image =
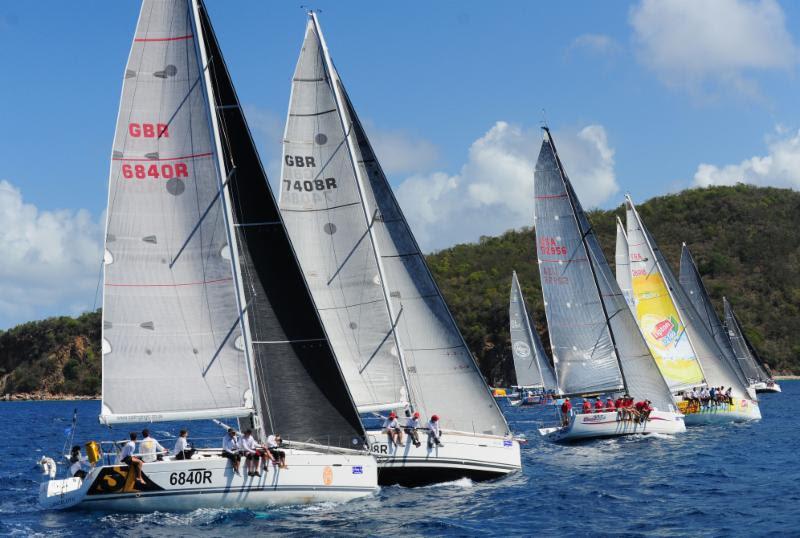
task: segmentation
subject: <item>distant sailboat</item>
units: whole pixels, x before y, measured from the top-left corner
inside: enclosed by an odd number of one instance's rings
[[[239,419],[241,429],[252,428],[263,443],[268,433],[280,432],[287,443],[288,469],[271,468],[259,476],[238,475],[219,449],[202,449],[190,459],[167,458],[143,464],[143,483],[137,482],[130,466],[114,462],[117,452],[111,446],[85,478],[49,479],[41,484],[40,503],[47,508],[80,508],[121,511],[169,511],[227,507],[263,508],[270,505],[349,500],[377,492],[377,464],[365,449],[365,434],[303,278],[255,148],[205,8],[199,0],[144,0],[126,69],[111,162],[105,255],[102,352],[103,377],[100,421],[107,425],[218,418]]]
[[[632,289],[631,275],[630,270],[630,263],[627,234],[619,217],[616,217],[616,232],[615,255],[615,274],[617,282],[629,307],[634,315],[636,315],[636,307]]]
[[[280,206],[299,259],[344,375],[361,414],[396,410],[402,423],[416,410],[425,422],[436,413],[445,432],[444,446],[427,446],[425,431],[419,431],[423,444],[398,446],[380,429],[368,431],[371,446],[378,459],[381,484],[417,485],[466,477],[480,479],[497,477],[521,469],[519,446],[512,438],[509,429],[453,319],[407,223],[331,59],[316,14],[311,11],[294,76],[285,135]]]
[[[512,283],[510,295],[509,311],[511,346],[519,396],[509,400],[512,406],[527,405],[535,403],[542,403],[547,400],[545,393],[554,393],[558,391],[558,385],[555,373],[548,359],[538,333],[534,330],[529,318],[521,288],[515,270],[512,275]],[[538,394],[528,393],[535,390]]]
[[[780,386],[765,369],[755,349],[745,335],[729,301],[723,297],[726,330],[736,357],[741,361],[748,377],[752,382],[751,386],[757,393],[781,392]]]
[[[755,382],[746,375],[744,368],[748,366],[744,357],[737,357],[732,347],[728,332],[723,326],[715,311],[709,295],[689,249],[687,245],[683,242],[681,255],[679,276],[680,284],[686,293],[704,325],[711,334],[722,352],[724,357],[743,385],[749,387]]]
[[[633,291],[636,307],[636,319],[648,345],[664,377],[674,394],[705,385],[717,387],[723,386],[732,390],[733,403],[729,405],[691,406],[684,402],[680,403],[687,424],[714,422],[757,420],[762,418],[758,404],[727,361],[712,335],[706,328],[686,293],[678,282],[643,223],[630,197],[626,195],[627,228]]]
[[[540,433],[555,441],[564,441],[642,433],[676,433],[685,431],[682,415],[676,412],[670,392],[647,347],[563,167],[548,129],[544,128],[544,137],[535,171],[535,212],[536,250],[553,357],[560,388],[568,396],[585,396],[626,392],[639,401],[650,400],[655,408],[646,421],[623,419],[624,415],[615,411],[569,414],[563,427],[540,428]]]

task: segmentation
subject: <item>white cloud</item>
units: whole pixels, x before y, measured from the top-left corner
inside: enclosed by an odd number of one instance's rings
[[[758,70],[791,70],[798,60],[798,51],[786,27],[784,13],[775,0],[644,0],[632,8],[630,18],[639,57],[643,64],[652,69],[668,85],[682,87],[699,94],[711,89],[720,90],[731,88],[745,95],[758,96],[758,84],[746,75]]]
[[[603,34],[595,34],[587,33],[579,36],[574,39],[569,48],[571,50],[583,50],[602,55],[607,55],[615,53],[621,50],[619,43],[610,36]]]
[[[763,156],[754,156],[739,163],[721,166],[703,163],[699,165],[694,177],[695,184],[699,186],[726,185],[732,185],[740,182],[761,185],[788,187],[800,189],[800,131],[789,134],[783,126],[777,126],[775,133],[768,141],[768,154]]]
[[[467,162],[455,176],[440,172],[413,175],[400,184],[396,191],[401,205],[421,246],[426,250],[442,248],[457,242],[475,241],[482,235],[494,235],[532,223],[533,199],[533,172],[541,143],[541,132],[537,129],[528,129],[500,121],[471,145]],[[605,201],[618,190],[614,170],[614,151],[609,146],[604,128],[599,125],[590,125],[577,131],[569,131],[553,134],[563,161],[577,192],[585,207],[593,207]]]
[[[0,183],[0,292],[0,328],[49,315],[64,314],[77,314],[92,308],[101,259],[102,221],[94,220],[87,210],[67,210],[41,211],[36,206],[24,202],[20,190],[4,179]]]

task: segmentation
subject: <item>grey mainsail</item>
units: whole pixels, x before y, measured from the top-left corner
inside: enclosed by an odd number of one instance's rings
[[[549,131],[546,129],[535,172],[535,221],[538,259],[553,354],[559,381],[564,393],[581,394],[596,392],[609,392],[624,389],[637,399],[649,399],[661,410],[670,409],[673,403],[671,395],[637,327],[636,323],[606,260],[596,236],[585,214],[560,161]]]
[[[222,417],[250,417],[263,434],[279,430],[287,439],[350,447],[363,444],[364,432],[302,276],[264,174],[207,15],[199,0],[145,0],[126,72],[111,168],[105,261],[103,389],[102,420],[108,423]]]
[[[508,426],[490,393],[428,269],[330,58],[316,16],[311,13],[300,61],[315,68],[301,77],[314,79],[316,102],[303,109],[293,109],[295,99],[293,93],[289,122],[297,127],[287,127],[281,199],[281,205],[302,265],[311,278],[318,278],[320,284],[336,284],[337,271],[347,271],[352,299],[362,295],[375,303],[372,321],[380,340],[355,347],[346,345],[346,338],[331,339],[349,385],[359,394],[378,393],[378,386],[359,372],[356,376],[348,362],[367,367],[370,360],[384,358],[385,372],[382,382],[391,389],[374,398],[378,403],[407,398],[411,406],[425,415],[440,414],[443,428],[460,431],[504,435],[508,433]],[[308,181],[324,178],[323,188],[306,196],[293,197],[296,178],[288,160],[295,153],[292,163],[296,164],[296,156],[314,159]],[[323,316],[324,325],[334,334],[341,334],[343,322],[349,327],[352,313],[347,311],[342,320]],[[332,292],[312,284],[312,292],[321,302],[341,311],[347,300],[337,302],[324,298]],[[342,150],[333,153],[330,161],[317,162],[315,152],[323,144],[342,145]],[[329,255],[339,251],[338,261],[321,262],[307,245],[316,245]],[[338,213],[327,211],[331,206],[349,203],[350,211]],[[291,114],[307,114],[316,120],[303,122]],[[319,209],[327,213],[327,220],[315,219]],[[398,377],[388,357],[393,357],[400,370]],[[351,252],[359,259],[353,264],[345,257]],[[328,114],[336,120],[327,123]]]
[[[542,388],[554,391],[558,386],[554,372],[547,357],[540,338],[531,324],[520,285],[515,270],[512,275],[509,310],[511,346],[517,382],[517,386],[529,388]]]
[[[723,297],[725,321],[726,332],[736,357],[740,362],[747,378],[750,383],[771,381],[771,378],[762,365],[760,361],[753,351],[752,347],[743,332],[740,324],[728,300]]]
[[[727,333],[715,311],[709,295],[689,249],[683,242],[681,255],[679,276],[680,284],[692,303],[706,328],[710,332],[732,369],[737,375],[741,383],[747,386],[749,382],[745,373],[745,358],[740,358],[735,354]]]
[[[627,234],[619,217],[616,217],[616,232],[615,255],[615,274],[617,282],[627,303],[635,316],[635,303],[632,288]]]
[[[677,391],[705,382],[710,385],[732,387],[735,397],[748,397],[747,390],[726,360],[711,334],[705,327],[700,317],[644,225],[630,197],[626,196],[627,225],[634,292],[636,296],[638,320],[642,331],[648,337],[648,345],[663,355],[659,365],[672,390]],[[656,287],[647,282],[660,279],[660,284]],[[653,323],[648,322],[648,316],[652,316]],[[660,319],[666,313],[669,319]],[[660,309],[653,308],[653,304],[657,305]]]
[[[125,73],[111,161],[105,247],[103,310],[103,390],[101,418],[106,423],[215,416],[246,416],[255,409],[242,340],[231,261],[227,258],[228,238],[223,205],[213,202],[218,198],[219,184],[214,137],[212,132],[191,6],[187,0],[164,1],[146,0],[142,6]]]

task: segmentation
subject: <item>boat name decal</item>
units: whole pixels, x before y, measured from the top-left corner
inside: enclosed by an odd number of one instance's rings
[[[352,474],[363,474],[363,466],[353,466],[352,469]]]

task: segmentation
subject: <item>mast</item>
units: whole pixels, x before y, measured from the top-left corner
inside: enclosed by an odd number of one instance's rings
[[[626,194],[625,198],[642,232],[642,236],[647,244],[648,248],[653,254],[655,266],[657,267],[661,275],[666,275],[663,269],[653,246],[650,241],[649,232],[647,232],[632,201],[630,195]],[[683,331],[693,351],[696,349],[692,341],[679,305],[669,284],[662,276],[666,288],[673,305],[683,327]],[[705,372],[698,357],[696,362],[703,377],[703,383],[708,384]]]
[[[563,166],[548,127],[541,127],[545,132],[554,154],[559,172],[560,177],[565,187],[575,223],[581,235],[581,243],[584,249],[591,271],[594,284],[598,295],[605,319],[607,329],[610,337],[625,391],[629,390],[620,358],[614,333],[610,325],[608,312],[603,297],[602,291],[599,284],[593,260],[588,246],[586,243],[586,237],[590,230],[583,230],[577,217],[577,209],[572,195],[572,191],[565,177]]]
[[[333,76],[335,72],[325,39],[318,22],[316,14],[312,9],[309,14],[320,42],[325,62],[325,66],[332,88],[337,107],[337,113],[344,133],[350,159],[354,174],[363,212],[381,283],[382,294],[390,317],[392,335],[398,352],[401,374],[409,402],[413,411],[411,387],[408,377],[407,366],[399,336],[396,330],[396,326],[402,310],[398,313],[394,312],[385,276],[385,272],[378,244],[374,234],[373,219],[377,212],[373,212],[369,207],[362,176],[357,164],[358,160],[352,136],[352,118],[350,127],[345,124],[343,112],[345,105],[338,78]]]

